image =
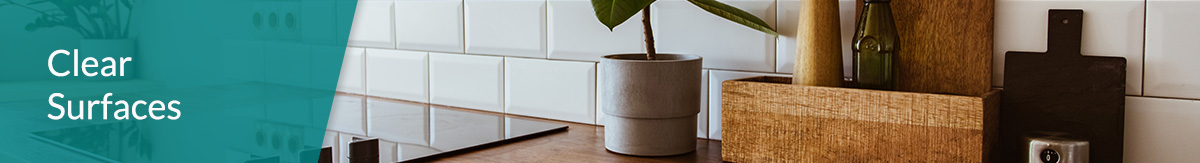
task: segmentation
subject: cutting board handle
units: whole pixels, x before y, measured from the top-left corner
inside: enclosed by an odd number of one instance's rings
[[[1082,56],[1081,51],[1081,34],[1083,22],[1083,10],[1075,9],[1051,9],[1049,11],[1047,41],[1047,54],[1054,55],[1071,55]]]

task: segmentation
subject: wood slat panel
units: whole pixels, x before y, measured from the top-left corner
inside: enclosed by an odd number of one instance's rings
[[[994,0],[892,0],[890,4],[900,39],[900,51],[896,54],[899,77],[898,89],[902,91],[929,93],[937,93],[978,96],[989,92],[991,85],[991,70],[993,46]],[[857,9],[860,14],[863,1],[857,1]]]

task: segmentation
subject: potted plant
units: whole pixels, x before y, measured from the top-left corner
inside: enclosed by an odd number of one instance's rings
[[[696,117],[700,110],[702,57],[694,55],[668,54],[658,54],[655,49],[651,24],[650,5],[655,0],[591,0],[598,20],[611,30],[640,11],[643,17],[642,21],[646,46],[646,54],[616,54],[604,56],[600,62],[600,89],[605,91],[599,96],[604,102],[601,107],[606,115],[605,124],[605,147],[612,152],[630,155],[649,156],[661,156],[687,153],[695,150]],[[744,26],[773,35],[779,35],[762,20],[747,12],[714,0],[689,0],[687,1],[706,11]]]
[[[25,25],[24,29],[31,32],[45,28],[64,27],[75,31],[83,37],[79,43],[80,53],[92,56],[115,57],[132,57],[135,52],[135,41],[130,38],[130,24],[133,10],[134,0],[32,0],[24,2],[19,2],[12,0],[0,0],[0,7],[13,7],[26,9],[35,12],[37,16],[34,21]],[[125,74],[125,76],[115,77],[93,78],[89,79],[125,79],[132,78],[133,74]]]

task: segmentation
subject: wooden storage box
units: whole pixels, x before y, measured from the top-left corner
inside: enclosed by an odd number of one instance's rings
[[[756,77],[723,82],[722,95],[722,160],[733,162],[988,162],[989,150],[997,143],[1000,90],[993,90],[980,96],[965,96],[826,87],[790,85],[791,79],[783,77]]]

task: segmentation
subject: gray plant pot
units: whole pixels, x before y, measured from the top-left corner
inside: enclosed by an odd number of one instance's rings
[[[605,146],[609,151],[628,155],[647,156],[662,156],[682,154],[694,151],[696,147],[696,116],[700,112],[702,58],[694,55],[656,54],[656,60],[645,60],[645,54],[615,54],[604,56],[599,64],[601,97],[603,111],[605,115]]]

